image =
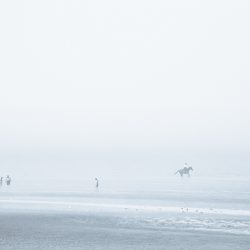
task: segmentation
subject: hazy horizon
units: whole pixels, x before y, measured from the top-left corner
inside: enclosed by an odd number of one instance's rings
[[[96,176],[113,179],[126,178],[162,178],[169,176],[186,162],[195,167],[194,175],[250,176],[250,136],[249,132],[250,122],[249,116],[250,106],[250,51],[249,14],[250,6],[248,1],[166,1],[133,1],[119,2],[111,0],[107,1],[63,1],[54,0],[38,2],[28,0],[0,3],[0,29],[2,36],[0,43],[1,88],[0,95],[0,175],[9,173],[17,178],[72,178],[82,176],[89,178]]]

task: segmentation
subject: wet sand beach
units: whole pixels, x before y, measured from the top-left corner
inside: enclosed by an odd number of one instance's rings
[[[5,187],[0,191],[0,249],[9,250],[29,250],[33,249],[50,250],[102,250],[217,250],[248,250],[250,245],[250,218],[249,187],[246,182],[242,181],[238,185],[231,185],[232,181],[219,182],[214,181],[212,186],[210,179],[206,182],[192,179],[192,182],[182,182],[178,184],[176,180],[160,183],[151,183],[141,184],[139,189],[136,185],[132,186],[130,182],[118,187],[118,185],[103,186],[99,192],[85,188],[84,184],[73,183],[69,185],[56,183],[56,186],[51,186],[47,183],[38,183],[32,186],[17,184],[9,189]]]
[[[250,241],[249,235],[239,235],[211,232],[193,231],[187,230],[170,230],[140,227],[135,227],[132,225],[123,225],[119,223],[119,217],[109,216],[107,214],[99,215],[79,213],[80,214],[70,213],[58,213],[37,211],[28,213],[24,212],[0,210],[0,248],[5,250],[18,249],[22,250],[35,249],[58,249],[62,250],[75,249],[97,250],[102,249],[110,249],[114,250],[121,249],[147,249],[192,250],[197,249],[201,250],[222,249],[245,250],[249,249]]]

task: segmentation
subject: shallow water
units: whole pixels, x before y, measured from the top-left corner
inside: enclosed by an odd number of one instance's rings
[[[112,214],[94,213],[81,213],[50,211],[23,211],[19,210],[15,211],[12,210],[4,211],[0,208],[0,219],[1,223],[0,232],[0,245],[1,249],[10,250],[15,249],[26,250],[41,249],[50,250],[48,249],[73,250],[98,250],[102,249],[109,250],[143,250],[192,250],[196,249],[203,250],[248,250],[250,242],[249,236],[236,234],[230,234],[219,232],[209,232],[180,229],[167,229],[155,228],[131,221],[131,217]]]
[[[202,178],[170,178],[163,181],[101,181],[99,189],[95,190],[94,182],[86,181],[58,181],[14,182],[11,187],[2,187],[0,191],[0,203],[2,209],[29,210],[45,210],[106,214],[110,216],[117,215],[120,219],[119,221],[123,224],[128,223],[134,227],[148,227],[163,230],[167,229],[184,230],[215,231],[227,233],[250,235],[250,189],[249,180],[245,179],[224,179],[220,178],[216,179]]]
[[[77,200],[84,198],[97,202],[103,199],[118,202],[124,200],[132,204],[142,204],[155,205],[184,206],[217,208],[240,209],[250,210],[250,180],[241,178],[232,179],[192,178],[185,178],[181,179],[176,177],[167,179],[163,181],[158,180],[152,181],[112,181],[104,180],[100,182],[100,186],[98,190],[95,189],[94,181],[25,181],[17,181],[13,183],[11,187],[3,186],[0,190],[0,197],[8,196],[13,197],[23,196],[30,197],[34,196],[43,197],[56,197],[64,199],[68,198]]]

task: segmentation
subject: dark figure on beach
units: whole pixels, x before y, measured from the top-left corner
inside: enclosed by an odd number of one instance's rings
[[[12,180],[11,179],[9,175],[8,175],[5,180],[7,186],[9,186],[10,185]]]
[[[188,173],[192,170],[193,172],[193,169],[190,165],[189,168],[187,163],[185,163],[185,167],[181,169],[178,170],[175,174],[175,176],[178,172],[182,178],[184,174],[185,176],[185,174],[189,176],[187,177],[190,177],[190,173]]]
[[[99,181],[96,177],[95,179],[96,183],[95,187],[96,187],[97,190],[99,186]]]
[[[3,177],[1,177],[0,180],[0,186],[2,186],[3,182]]]

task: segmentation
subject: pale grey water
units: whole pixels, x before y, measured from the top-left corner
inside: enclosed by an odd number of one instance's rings
[[[0,219],[1,223],[0,232],[0,249],[11,250],[17,249],[24,250],[42,249],[45,250],[80,250],[156,250],[226,250],[230,249],[235,250],[245,250],[249,249],[250,239],[244,235],[231,234],[196,231],[182,229],[178,230],[174,229],[169,229],[163,230],[150,227],[146,228],[142,226],[128,223],[124,224],[120,224],[120,216],[109,216],[101,214],[87,214],[50,212],[45,213],[37,211],[28,213],[8,211],[9,212],[0,212]]]
[[[6,237],[12,237],[13,248],[25,236],[19,233],[12,235],[11,231],[16,232],[16,226],[24,231],[22,223],[28,223],[33,228],[49,239],[46,247],[40,238],[25,243],[33,245],[42,244],[41,249],[56,249],[57,238],[64,237],[67,231],[72,239],[78,239],[78,243],[64,239],[64,245],[57,249],[68,249],[71,243],[71,249],[198,249],[197,237],[205,243],[202,249],[248,249],[250,234],[250,183],[248,179],[228,179],[190,178],[181,179],[177,177],[164,180],[146,181],[115,181],[101,180],[99,190],[95,189],[94,181],[36,181],[32,182],[14,181],[11,187],[2,187],[0,191],[0,215],[2,219],[1,233]],[[51,227],[52,233],[55,237],[48,237],[46,230],[47,226]],[[183,236],[188,244],[177,243]],[[83,243],[82,236],[89,247],[81,248]],[[1,241],[4,246],[8,245],[2,235]],[[107,244],[105,248],[101,248],[103,240]],[[96,233],[100,238],[93,241]],[[24,244],[24,249],[33,249]],[[57,221],[58,215],[64,223]],[[152,241],[154,238],[158,240],[153,245]],[[170,242],[169,248],[163,247]],[[129,239],[122,240],[123,236]],[[6,230],[10,233],[6,236]]]
[[[103,199],[116,202],[125,201],[132,204],[143,203],[150,205],[154,204],[163,205],[198,206],[214,208],[245,209],[250,210],[250,179],[242,178],[216,178],[180,178],[176,177],[163,180],[145,181],[119,181],[101,180],[98,192],[95,188],[94,180],[76,181],[24,181],[20,180],[14,181],[11,187],[3,186],[0,190],[0,197],[10,196],[11,197],[17,197],[21,196],[26,197],[45,197],[65,199],[73,199],[78,200],[84,198],[97,202]]]

